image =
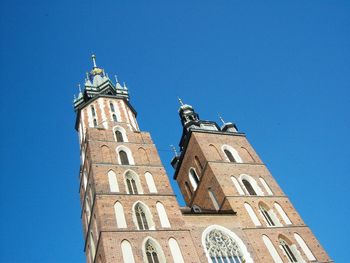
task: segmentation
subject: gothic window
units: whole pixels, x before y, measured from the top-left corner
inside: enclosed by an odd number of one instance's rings
[[[170,250],[174,263],[184,263],[184,260],[179,246],[177,241],[173,238],[170,238],[169,241],[168,240]]]
[[[160,246],[154,241],[150,239],[148,239],[145,244],[145,250],[146,262],[149,263],[163,263],[165,262],[165,258]]]
[[[171,227],[170,224],[165,208],[163,204],[159,202],[157,202],[156,205],[157,213],[158,213],[161,224],[161,226],[165,228],[169,228]]]
[[[126,263],[133,263],[135,262],[132,250],[132,247],[129,241],[125,240],[124,239],[121,243],[122,254],[123,258],[123,262]]]
[[[261,177],[259,179],[262,184],[263,185],[265,189],[268,194],[269,195],[273,195],[273,193],[268,185],[265,180]]]
[[[119,192],[119,187],[118,185],[117,176],[114,171],[111,170],[107,173],[108,177],[109,185],[111,193],[112,192]]]
[[[233,176],[231,176],[231,179],[233,183],[234,184],[236,189],[240,196],[241,195],[245,195],[244,191],[243,190],[238,182],[238,180]]]
[[[274,205],[276,209],[282,218],[284,222],[288,225],[292,224],[292,223],[287,215],[282,208],[278,203],[274,203]]]
[[[127,174],[126,177],[126,182],[128,190],[128,193],[131,194],[138,194],[138,189],[136,181],[136,178],[133,176],[129,174]]]
[[[118,143],[119,142],[124,142],[123,135],[121,131],[117,130],[115,130],[115,137]]]
[[[117,122],[118,121],[116,115],[114,113],[112,116],[114,122]]]
[[[276,249],[269,238],[265,235],[263,235],[262,238],[264,242],[264,243],[268,250],[274,262],[275,263],[281,263],[283,262]]]
[[[96,115],[95,109],[93,105],[91,105],[91,112],[93,117],[97,116]]]
[[[152,193],[157,193],[157,191],[154,181],[152,174],[148,172],[146,172],[145,175],[146,182],[148,186],[149,192]]]
[[[122,165],[129,165],[129,162],[127,154],[124,150],[120,150],[119,153],[120,161]]]
[[[194,169],[192,168],[190,168],[189,173],[189,178],[192,186],[194,190],[196,190],[198,186],[199,182],[199,178]]]
[[[272,211],[273,210],[268,209],[268,208],[261,204],[259,204],[259,208],[266,221],[269,227],[270,226],[275,226],[277,225],[276,218]]]
[[[215,194],[211,189],[212,188],[208,188],[208,193],[211,200],[215,209],[218,211],[220,208],[218,201]]]
[[[213,229],[206,235],[205,240],[205,245],[212,263],[241,263],[246,262],[246,260],[236,241],[231,237],[222,231],[218,229]]]
[[[250,195],[257,195],[254,189],[251,184],[250,184],[248,180],[244,179],[243,178],[242,182],[246,189]]]
[[[115,214],[117,223],[117,227],[120,228],[126,228],[127,226],[124,213],[123,207],[120,202],[116,202],[114,205]]]
[[[114,106],[112,102],[110,102],[110,108],[111,112],[115,112],[115,110]]]
[[[283,250],[286,256],[288,257],[289,261],[290,262],[295,263],[302,262],[298,260],[295,249],[292,249],[291,247],[284,239],[280,238],[280,243],[281,247]]]
[[[230,162],[231,162],[235,163],[236,161],[232,154],[229,150],[225,149],[224,151],[226,155]]]
[[[261,226],[261,224],[254,211],[251,206],[247,203],[244,204],[244,205],[249,215],[255,226]]]
[[[93,120],[94,127],[97,127],[97,121],[95,117]]]
[[[136,218],[136,220],[137,226],[139,230],[145,230],[154,229],[154,224],[152,220],[151,215],[148,208],[144,205],[139,202],[134,206],[134,218]]]
[[[294,236],[300,246],[305,254],[307,256],[308,260],[312,261],[316,261],[316,258],[315,257],[308,246],[307,245],[301,236],[296,233],[294,233]]]

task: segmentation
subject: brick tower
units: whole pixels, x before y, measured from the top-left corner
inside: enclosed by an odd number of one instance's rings
[[[309,228],[304,222],[247,140],[245,134],[238,131],[236,125],[232,123],[224,123],[221,128],[216,122],[200,120],[199,116],[190,105],[183,104],[180,99],[181,106],[179,110],[180,119],[183,126],[183,132],[180,142],[181,153],[172,160],[172,164],[175,169],[174,179],[176,179],[188,207],[192,208],[191,212],[182,214],[196,244],[202,243],[202,247],[196,246],[201,262],[283,262],[332,262],[327,254]],[[227,239],[236,244],[236,248],[229,247]]]
[[[76,129],[79,135],[81,161],[79,179],[80,184],[81,216],[83,225],[84,249],[88,263],[197,263],[201,262],[220,263],[242,263],[333,262],[308,227],[303,221],[247,140],[245,134],[238,131],[236,125],[224,122],[221,128],[216,122],[201,120],[191,105],[181,103],[179,111],[183,132],[180,142],[180,153],[171,162],[175,170],[174,178],[178,182],[187,207],[179,207],[165,171],[149,133],[141,131],[137,122],[135,110],[130,103],[128,90],[124,83],[122,87],[117,80],[114,84],[97,64],[93,55],[93,68],[87,75],[84,88],[74,100],[74,107],[76,114]]]
[[[80,175],[80,197],[82,210],[81,214],[83,226],[83,233],[85,242],[84,249],[88,263],[108,263],[125,262],[129,263],[140,262],[181,262],[200,262],[197,255],[193,251],[193,246],[189,230],[185,228],[181,212],[165,171],[149,133],[140,131],[136,118],[136,112],[129,102],[128,88],[119,84],[118,79],[114,85],[104,71],[96,65],[95,56],[93,56],[93,68],[85,80],[85,88],[74,101],[74,108],[76,112],[76,129],[79,133],[81,158]]]

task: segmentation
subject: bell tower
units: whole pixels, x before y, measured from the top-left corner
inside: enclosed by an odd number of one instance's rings
[[[137,120],[137,114],[130,102],[128,89],[125,84],[120,86],[118,79],[113,83],[103,69],[97,66],[96,57],[92,55],[93,68],[86,76],[84,88],[74,100],[73,104],[76,115],[76,122],[75,127],[79,136],[81,161],[79,176],[80,185],[79,189],[81,205],[81,216],[83,227],[84,249],[88,263],[108,263],[123,262],[127,263],[146,262],[150,263],[165,262],[174,262],[178,263],[191,262],[200,263],[197,253],[193,253],[193,245],[189,229],[186,228],[181,212],[154,144],[149,133],[140,130]]]
[[[172,165],[175,170],[174,178],[177,182],[187,205],[194,213],[203,214],[215,214],[220,215],[211,220],[208,216],[207,223],[202,226],[203,230],[211,224],[217,224],[226,214],[230,215],[221,223],[228,225],[234,240],[233,231],[237,236],[237,249],[232,252],[236,257],[229,256],[230,247],[225,247],[222,242],[216,242],[223,233],[218,225],[207,237],[204,245],[207,249],[206,254],[209,262],[273,262],[277,263],[286,262],[332,262],[310,229],[304,222],[256,152],[247,139],[246,135],[238,130],[236,124],[223,121],[221,128],[216,122],[201,120],[192,106],[180,102],[179,114],[183,129],[179,145],[181,153],[172,160]],[[192,227],[201,228],[200,221],[185,220]],[[221,239],[228,240],[229,236]],[[202,247],[197,251],[203,251]]]

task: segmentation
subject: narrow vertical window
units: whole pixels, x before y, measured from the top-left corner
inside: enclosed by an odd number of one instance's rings
[[[147,219],[146,212],[145,208],[139,203],[137,203],[134,208],[134,212],[135,214],[138,227],[139,230],[147,230],[151,227],[149,227],[149,223]]]
[[[152,174],[148,172],[146,172],[145,175],[146,182],[148,186],[150,194],[151,193],[157,193],[156,185],[155,185]]]
[[[301,236],[296,233],[295,232],[294,236],[297,241],[299,245],[302,249],[306,256],[307,256],[308,260],[313,261],[317,260],[316,259],[314,255],[313,254],[310,249],[302,238]]]
[[[265,189],[268,194],[269,195],[273,195],[273,193],[268,185],[265,180],[261,177],[259,179],[262,184],[263,185]]]
[[[184,263],[184,260],[179,246],[177,241],[173,238],[170,238],[168,242],[169,244],[170,250],[174,263]]]
[[[122,165],[129,165],[129,162],[128,157],[126,152],[122,150],[119,151],[120,160]]]
[[[224,151],[226,155],[230,162],[236,163],[236,161],[232,154],[229,150],[225,149],[224,150]]]
[[[112,171],[112,170],[108,172],[108,176],[110,191],[113,192],[119,192],[119,188],[118,184],[117,177],[114,171]]]
[[[93,120],[94,127],[97,127],[97,121],[95,117]]]
[[[120,228],[127,228],[127,226],[124,213],[123,207],[120,202],[116,202],[114,206],[115,214],[117,223],[117,227]]]
[[[269,227],[270,226],[274,226],[276,225],[273,219],[272,218],[272,217],[267,208],[266,209],[263,205],[259,205],[259,208],[266,221]]]
[[[296,256],[292,250],[289,245],[284,239],[280,239],[280,244],[285,254],[288,258],[290,262],[297,263],[298,261]]]
[[[282,208],[278,203],[274,203],[274,205],[276,209],[282,218],[284,222],[288,225],[292,224],[292,223],[287,215]]]
[[[166,211],[163,204],[159,202],[157,202],[156,205],[157,210],[161,224],[161,226],[165,228],[169,228],[171,227],[170,224]]]
[[[127,192],[130,194],[141,194],[143,193],[141,185],[139,179],[138,175],[136,173],[129,171],[127,171],[125,175],[125,183],[127,188]]]
[[[111,112],[115,112],[114,104],[111,102],[110,103],[110,108]]]
[[[193,188],[195,190],[197,189],[199,182],[199,178],[196,173],[194,169],[192,168],[190,168],[189,173],[189,178]]]
[[[123,240],[121,244],[121,245],[123,260],[124,263],[135,263],[134,257],[133,254],[131,245],[127,240]]]
[[[243,190],[238,182],[238,180],[233,176],[231,176],[231,179],[236,188],[238,193],[240,194],[238,195],[245,195]]]
[[[283,263],[283,262],[276,249],[269,238],[265,235],[262,236],[263,241],[269,252],[274,262],[275,263]]]
[[[244,205],[249,215],[255,226],[261,226],[261,224],[254,211],[251,206],[247,203],[244,204]]]
[[[246,189],[250,195],[257,195],[254,189],[251,184],[250,184],[248,180],[244,179],[243,178],[242,182]]]
[[[124,142],[124,140],[122,132],[118,130],[115,130],[115,137],[118,143],[119,142]]]
[[[164,254],[162,251],[160,246],[154,240],[148,239],[145,243],[145,261],[148,263],[162,263],[166,262]]]
[[[210,189],[212,188],[208,188],[208,193],[211,200],[215,209],[218,211],[220,208],[219,204],[214,192]]]
[[[118,120],[117,121],[117,117],[114,113],[112,116],[114,122],[117,122]]]
[[[96,115],[95,109],[93,105],[91,105],[91,112],[93,117],[97,116]]]

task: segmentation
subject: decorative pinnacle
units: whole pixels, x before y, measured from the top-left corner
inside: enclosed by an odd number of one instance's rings
[[[93,64],[93,68],[97,68],[96,61],[96,57],[94,53],[92,56]]]
[[[79,82],[78,86],[80,94],[82,91],[81,90],[81,86]]]
[[[175,147],[173,146],[175,145],[170,145],[170,146],[173,151],[175,155],[175,157],[179,155],[178,154]]]
[[[225,122],[220,113],[218,113],[219,119],[223,122],[221,123],[225,124]]]
[[[181,106],[183,106],[184,105],[182,99],[178,97],[178,100]]]
[[[126,82],[123,82],[123,88],[126,89],[127,89]]]
[[[116,83],[119,83],[117,75],[114,75]]]

